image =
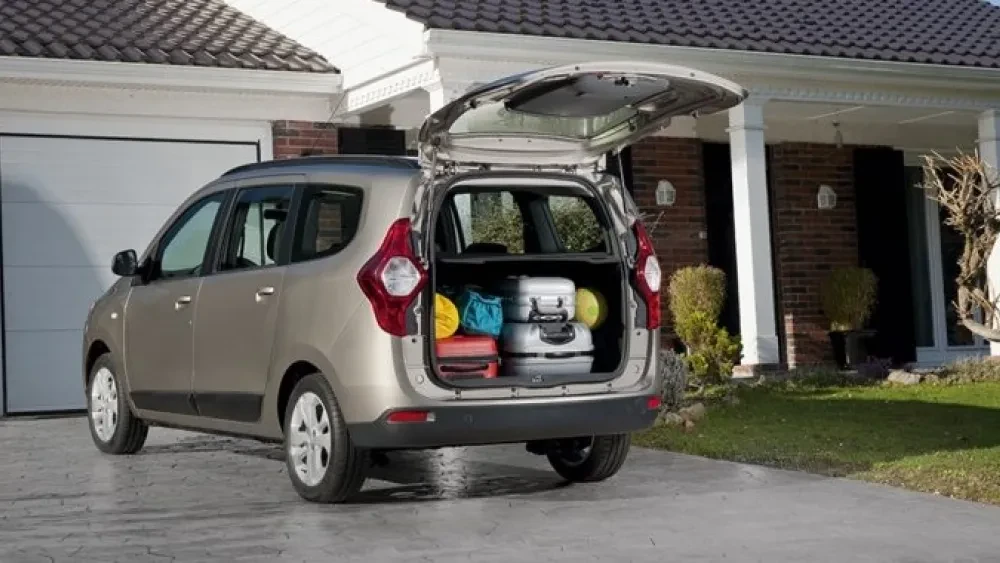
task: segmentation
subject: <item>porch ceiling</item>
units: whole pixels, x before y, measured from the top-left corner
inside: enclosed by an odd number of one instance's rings
[[[963,126],[976,127],[978,113],[973,111],[952,110],[944,111],[940,109],[894,106],[825,104],[794,102],[775,102],[765,105],[765,119],[781,121],[803,121],[807,122],[822,121],[830,122],[837,121],[843,124],[905,125],[920,123],[927,125]]]
[[[971,148],[976,143],[978,112],[966,110],[944,110],[936,108],[773,101],[764,105],[767,142],[803,142],[834,143],[837,139],[837,129],[833,124],[838,123],[843,143],[850,145],[883,145],[924,150],[931,149],[952,150],[958,147]],[[717,114],[700,118],[694,128],[698,137],[714,140],[728,140],[728,114]]]

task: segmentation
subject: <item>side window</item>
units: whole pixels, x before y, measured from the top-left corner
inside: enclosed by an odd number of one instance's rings
[[[465,243],[464,252],[475,253],[479,252],[517,254],[523,254],[525,250],[524,229],[524,220],[521,210],[510,192],[490,192],[492,193],[458,194],[452,198],[458,225]]]
[[[290,187],[266,187],[241,189],[237,198],[226,229],[226,237],[219,260],[219,271],[229,271],[249,269],[271,266],[278,263],[280,251],[294,189]]]
[[[553,196],[548,198],[550,212],[554,222],[557,235],[565,252],[578,253],[599,251],[603,252],[604,231],[591,206],[582,197],[564,196]]]
[[[346,248],[356,235],[361,216],[363,196],[361,190],[331,186],[308,188],[304,195],[295,240],[293,244],[292,261],[297,262],[333,255]]]
[[[187,210],[167,232],[160,244],[157,272],[152,279],[177,279],[201,275],[202,267],[215,221],[225,197],[222,192],[200,200]]]

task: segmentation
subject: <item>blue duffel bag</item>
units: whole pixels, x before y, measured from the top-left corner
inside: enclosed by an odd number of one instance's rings
[[[467,334],[491,336],[495,338],[501,334],[503,323],[503,317],[502,300],[498,297],[488,296],[471,289],[465,289],[458,298],[456,302],[462,328]]]

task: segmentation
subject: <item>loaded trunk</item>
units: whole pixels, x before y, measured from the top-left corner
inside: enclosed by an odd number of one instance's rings
[[[496,377],[476,375],[493,369],[482,353],[477,353],[466,369],[459,364],[441,359],[441,354],[432,355],[435,373],[443,384],[459,387],[509,386],[548,387],[574,383],[601,382],[615,378],[624,357],[624,323],[622,263],[611,257],[574,260],[552,257],[504,257],[477,259],[462,258],[438,259],[431,275],[434,291],[446,295],[459,295],[463,288],[473,287],[484,295],[503,296],[503,327],[496,344],[499,364]],[[551,285],[560,280],[571,282],[569,296],[575,299],[575,289],[586,288],[603,297],[606,316],[600,324],[592,329],[548,304],[543,296],[534,309],[525,304],[532,289],[528,288],[518,303],[515,286],[524,285],[528,284]]]

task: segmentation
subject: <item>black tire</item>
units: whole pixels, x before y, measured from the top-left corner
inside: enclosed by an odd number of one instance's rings
[[[558,474],[567,480],[573,482],[597,482],[605,480],[615,475],[622,467],[629,453],[631,441],[631,435],[627,434],[611,435],[594,437],[591,443],[589,452],[583,452],[574,448],[566,448],[553,450],[548,455],[549,462]]]
[[[365,481],[370,452],[353,446],[341,411],[331,388],[323,375],[318,373],[305,377],[298,382],[291,393],[286,409],[284,422],[286,467],[293,485],[300,496],[308,501],[320,503],[341,503],[360,491]],[[331,438],[331,450],[324,475],[317,484],[310,486],[301,479],[295,467],[292,452],[292,422],[295,407],[300,397],[310,392],[318,396],[328,415]]]
[[[132,412],[124,393],[120,374],[116,368],[110,354],[105,354],[98,358],[88,374],[87,394],[88,425],[93,441],[99,450],[105,453],[115,455],[131,455],[141,451],[148,434],[149,426]],[[96,375],[105,369],[110,372],[114,381],[117,406],[117,421],[113,432],[108,440],[102,439],[95,427],[92,403],[92,391],[96,379]]]

